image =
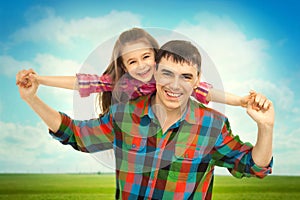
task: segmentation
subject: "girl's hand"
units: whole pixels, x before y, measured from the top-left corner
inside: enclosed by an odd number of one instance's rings
[[[246,108],[250,99],[251,99],[251,95],[250,94],[243,97],[241,97],[240,102],[240,106]]]
[[[250,90],[248,95],[245,96],[240,98],[240,106],[245,108],[248,106],[248,102],[252,99],[251,98],[256,96],[256,92],[254,90]]]
[[[24,88],[28,88],[32,86],[32,82],[31,79],[36,79],[37,81],[37,74],[31,69],[27,70],[22,70],[17,73],[16,78],[16,85],[17,85]]]

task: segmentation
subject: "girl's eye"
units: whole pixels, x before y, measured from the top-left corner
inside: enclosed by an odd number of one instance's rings
[[[161,73],[165,76],[171,76],[171,73],[165,72]]]
[[[129,64],[130,65],[135,63],[137,61],[130,61]]]
[[[146,59],[150,57],[151,56],[148,55],[144,56],[144,59]]]

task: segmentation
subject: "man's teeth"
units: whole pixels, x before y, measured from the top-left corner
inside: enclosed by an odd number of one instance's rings
[[[178,97],[182,94],[178,93],[166,92],[169,96],[174,97]]]

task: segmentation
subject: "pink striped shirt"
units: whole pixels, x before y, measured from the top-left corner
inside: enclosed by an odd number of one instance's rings
[[[79,92],[81,97],[86,97],[93,93],[96,93],[108,91],[114,91],[114,85],[112,79],[109,75],[104,75],[100,76],[93,74],[88,74],[78,73],[77,75],[76,73],[79,88]],[[132,78],[128,76],[124,76],[118,84],[121,90],[127,94],[133,99],[150,94],[156,91],[156,87],[155,80],[153,79],[147,83]],[[208,93],[212,86],[211,84],[204,82],[200,82],[199,86],[194,89],[192,96],[196,98],[200,102],[206,104],[210,103],[206,99]]]

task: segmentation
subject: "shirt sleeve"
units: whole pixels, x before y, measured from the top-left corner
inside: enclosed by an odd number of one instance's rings
[[[195,88],[192,94],[193,98],[194,97],[200,102],[204,104],[208,104],[210,102],[206,100],[206,98],[210,89],[212,88],[212,85],[208,83],[204,82],[200,82],[198,86],[198,87]]]
[[[54,133],[49,129],[50,136],[51,135],[60,142],[65,145],[71,145],[75,149],[84,152],[96,152],[109,149],[112,149],[112,145],[114,136],[112,125],[112,117],[108,114],[104,115],[100,118],[81,121],[82,120],[72,120],[70,117],[63,113],[60,113],[62,121],[58,131]]]
[[[113,94],[114,99],[119,101],[126,102],[130,100],[135,99],[139,97],[151,94],[156,91],[156,85],[154,80],[147,83],[145,83],[139,80],[133,78],[128,74],[124,74],[119,80],[116,84],[112,96]]]
[[[85,74],[79,73],[77,74],[76,74],[79,91],[79,93],[81,97],[87,97],[91,94],[93,93],[97,93],[107,91],[111,91],[113,90],[113,86],[111,77],[108,75],[104,75],[100,76],[92,74]]]
[[[137,98],[141,96],[145,96],[151,94],[156,91],[156,84],[154,83],[145,83],[143,84],[138,87],[134,87],[134,90],[131,96],[131,99],[133,99]]]
[[[226,118],[222,131],[222,132],[219,136],[216,143],[216,150],[213,154],[213,159],[216,165],[228,168],[229,172],[234,176],[238,178],[255,176],[261,178],[265,177],[267,175],[272,173],[273,157],[272,159],[267,167],[260,167],[255,164],[252,157],[252,152],[253,146],[249,143],[242,143],[238,136],[233,136],[230,127],[229,122]]]

